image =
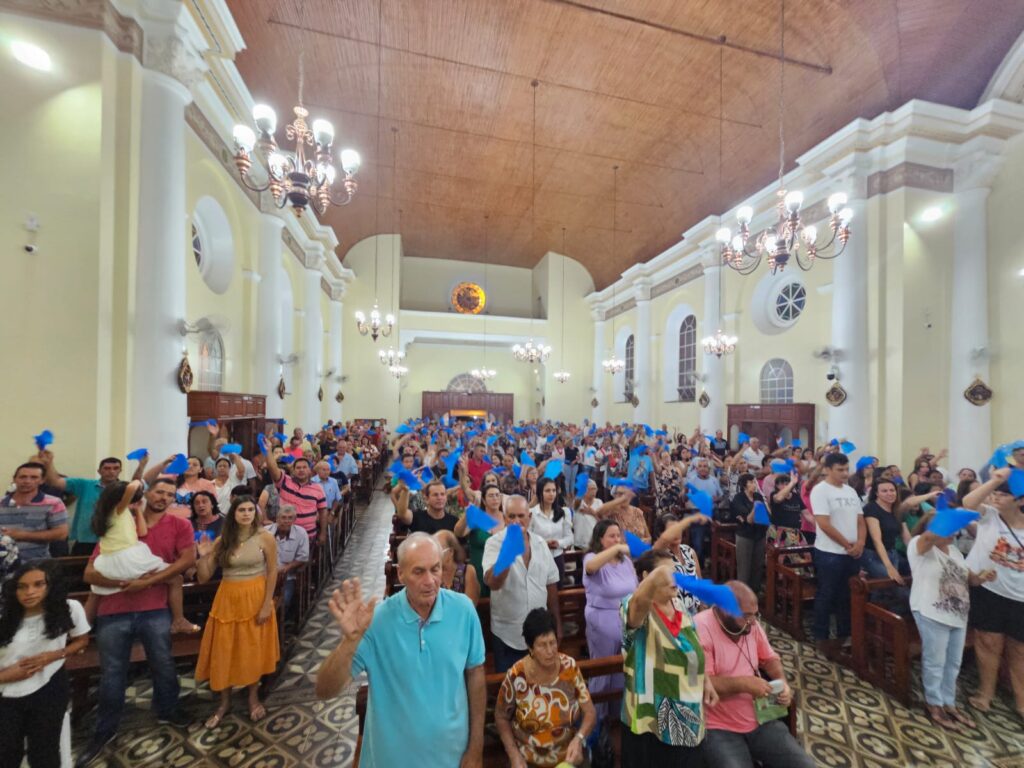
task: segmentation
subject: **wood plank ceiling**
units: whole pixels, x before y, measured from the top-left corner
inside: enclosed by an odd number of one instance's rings
[[[247,46],[236,62],[255,99],[276,107],[280,140],[297,96],[299,48],[305,49],[305,102],[313,117],[326,117],[336,125],[336,147],[353,146],[363,157],[358,200],[323,217],[340,238],[339,255],[374,232],[401,232],[406,255],[485,261],[485,214],[491,262],[532,268],[547,250],[561,250],[564,226],[567,253],[587,265],[600,289],[632,264],[649,259],[679,240],[680,233],[709,214],[719,213],[775,178],[777,170],[780,0],[228,0]],[[786,0],[786,164],[856,117],[871,118],[914,97],[965,108],[974,107],[993,72],[1024,27],[1024,3],[1001,0]],[[618,165],[617,212],[613,223],[613,165]],[[532,115],[536,78],[536,135]],[[723,159],[719,175],[720,122]]]

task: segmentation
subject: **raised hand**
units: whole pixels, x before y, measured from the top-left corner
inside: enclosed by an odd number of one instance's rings
[[[362,598],[360,579],[344,580],[340,589],[335,590],[330,599],[328,607],[345,637],[361,637],[371,625],[378,598],[374,597],[365,603]]]

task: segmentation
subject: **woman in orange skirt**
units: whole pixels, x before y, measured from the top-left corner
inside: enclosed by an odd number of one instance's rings
[[[210,680],[210,689],[221,693],[220,705],[205,724],[207,728],[216,728],[229,710],[232,687],[247,687],[250,719],[255,723],[267,714],[257,695],[261,677],[274,671],[280,656],[277,625],[273,602],[278,570],[276,544],[273,535],[261,528],[258,509],[252,498],[245,495],[234,500],[224,521],[220,536],[211,544],[204,536],[198,545],[199,558],[197,566],[199,583],[208,582],[218,566],[223,574],[204,630],[196,672],[196,681]]]

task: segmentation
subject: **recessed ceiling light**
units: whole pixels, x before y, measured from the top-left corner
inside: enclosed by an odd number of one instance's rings
[[[32,68],[43,71],[50,71],[52,67],[51,59],[48,53],[40,47],[33,44],[22,41],[13,41],[11,44],[11,49],[14,56],[18,61]]]
[[[943,214],[941,207],[937,206],[930,206],[922,211],[920,218],[924,222],[934,222],[941,218]]]

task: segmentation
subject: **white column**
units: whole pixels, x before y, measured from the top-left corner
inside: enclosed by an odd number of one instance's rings
[[[654,388],[652,384],[654,367],[652,353],[650,291],[650,283],[644,279],[636,283],[636,312],[637,324],[634,347],[635,357],[635,380],[634,391],[640,402],[634,413],[634,420],[639,423],[649,423],[653,410]]]
[[[330,301],[329,335],[328,340],[327,367],[334,372],[324,383],[325,395],[328,417],[337,421],[342,418],[342,404],[335,401],[335,396],[340,387],[338,380],[342,375],[343,312],[343,302],[339,299]]]
[[[143,20],[145,43],[141,84],[138,176],[142,181],[139,186],[133,334],[129,416],[127,433],[129,447],[147,447],[156,458],[187,450],[187,397],[177,388],[176,373],[182,357],[183,341],[176,324],[185,319],[187,245],[185,107],[192,101],[188,85],[198,78],[204,68],[198,54],[186,40],[187,33],[176,24],[184,10],[180,3],[168,3],[158,10],[167,14],[165,18]]]
[[[707,392],[710,402],[709,406],[700,410],[700,425],[703,434],[713,436],[716,430],[727,431],[726,416],[726,407],[723,382],[724,361],[720,357],[702,352],[703,390]],[[712,336],[719,330],[723,330],[721,312],[721,280],[723,279],[721,261],[717,246],[706,250],[703,263],[704,295],[703,336]],[[698,386],[699,399],[701,386]]]
[[[851,238],[845,252],[833,261],[832,318],[831,343],[838,353],[839,382],[848,394],[847,400],[837,407],[828,406],[829,438],[846,439],[855,444],[860,452],[868,453],[873,449],[869,402],[869,368],[867,302],[868,232],[864,191],[855,183],[848,204],[852,208],[854,216],[851,222]]]
[[[990,184],[1001,164],[1000,157],[979,151],[956,164],[954,174],[954,245],[951,308],[970,308],[957,313],[951,326],[950,357],[949,427],[948,431],[949,469],[954,472],[963,467],[980,468],[992,451],[991,405],[974,406],[964,396],[964,391],[977,376],[991,387],[989,361],[987,254],[987,200]]]
[[[278,396],[276,391],[280,375],[279,359],[282,354],[282,330],[280,322],[281,304],[281,288],[280,284],[283,220],[276,215],[265,213],[260,216],[258,236],[258,261],[261,278],[258,292],[255,347],[256,373],[256,393],[266,396],[267,417],[278,418],[283,417],[283,402]]]
[[[606,393],[605,380],[606,376],[602,364],[606,354],[606,322],[603,318],[603,313],[597,310],[593,310],[592,315],[594,322],[594,338],[592,384],[593,394],[591,399],[596,399],[598,406],[592,407],[591,422],[602,426],[605,421],[605,403]]]
[[[298,426],[307,431],[317,431],[322,423],[320,419],[320,404],[316,395],[322,380],[322,371],[323,321],[320,308],[321,282],[321,274],[319,266],[322,261],[322,253],[314,253],[303,273],[303,293],[304,313],[302,331],[302,348],[299,363],[299,375],[295,390],[301,422]],[[314,266],[308,266],[311,260]]]

